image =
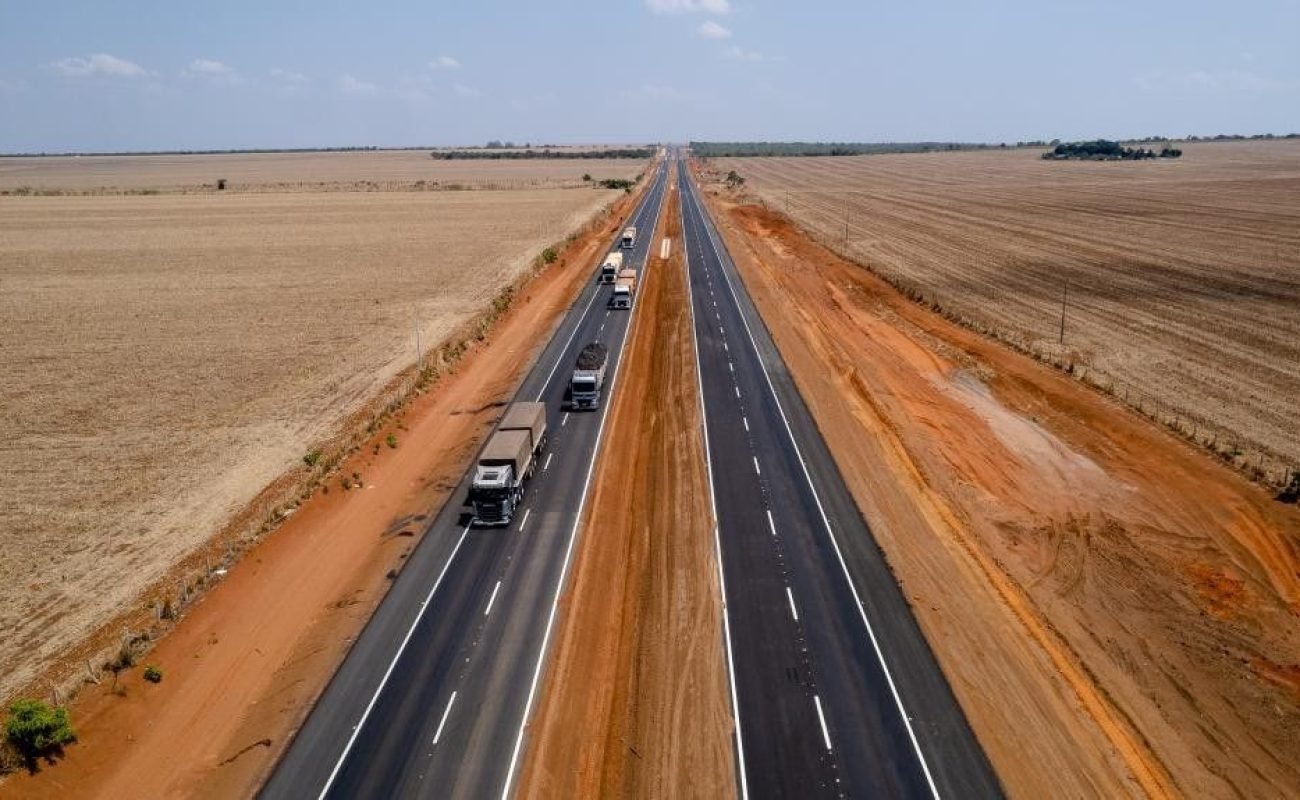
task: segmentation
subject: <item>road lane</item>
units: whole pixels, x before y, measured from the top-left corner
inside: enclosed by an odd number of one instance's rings
[[[550,441],[545,465],[529,484],[522,514],[507,528],[464,531],[468,518],[459,504],[468,492],[468,474],[428,528],[398,579],[358,639],[261,793],[265,798],[332,797],[487,797],[501,795],[509,780],[531,690],[576,529],[577,516],[608,402],[596,413],[566,413],[561,408],[563,390],[578,349],[593,340],[610,347],[610,374],[615,376],[631,313],[605,311],[610,288],[596,285],[593,277],[553,336],[514,398],[546,402]],[[664,198],[666,170],[660,169],[628,223],[652,231]],[[644,235],[625,259],[644,269],[651,238]],[[482,613],[492,596],[491,614]]]
[[[729,646],[734,650],[734,688],[742,785],[750,796],[999,797],[1000,788],[830,456],[685,173],[682,166],[683,227],[691,289],[727,602]]]

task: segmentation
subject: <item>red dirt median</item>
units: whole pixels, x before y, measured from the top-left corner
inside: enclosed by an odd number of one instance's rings
[[[918,307],[866,270],[816,245],[779,215],[761,207],[711,201],[725,239],[844,476],[894,570],[972,725],[1012,797],[1117,796],[1292,797],[1300,783],[1300,715],[1294,685],[1300,654],[1300,510],[1274,502],[1254,485],[1155,426],[1066,376]]]
[[[598,466],[576,562],[543,695],[531,725],[532,738],[519,787],[521,798],[690,797],[734,797],[731,720],[722,650],[721,615],[686,286],[676,196],[673,192],[666,206],[667,234],[675,240],[670,261],[652,259],[637,300],[640,305]]]
[[[339,475],[361,474],[365,487],[342,492],[335,476],[328,494],[317,493],[281,528],[248,553],[145,659],[163,669],[161,684],[146,684],[135,670],[124,674],[117,695],[107,685],[87,687],[72,707],[79,740],[60,763],[33,776],[13,776],[0,787],[6,797],[237,797],[254,793],[387,589],[386,573],[400,567],[422,529],[424,515],[443,503],[494,420],[496,404],[507,398],[551,330],[593,272],[589,269],[636,199],[635,194],[620,201],[604,222],[581,235],[562,255],[564,262],[547,269],[526,285],[509,310],[432,390],[415,398],[393,423],[340,465]],[[395,450],[382,443],[390,431],[398,438]]]

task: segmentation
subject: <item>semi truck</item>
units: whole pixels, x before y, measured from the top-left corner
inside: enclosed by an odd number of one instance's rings
[[[619,271],[608,306],[613,309],[631,309],[636,291],[637,271],[632,269],[626,269]]]
[[[635,245],[637,230],[635,226],[630,226],[625,228],[621,236],[620,245],[622,249],[632,249]]]
[[[574,410],[599,408],[603,389],[608,352],[605,346],[596,341],[587,345],[579,352],[571,378],[568,393],[569,408]]]
[[[516,402],[509,406],[479,457],[470,491],[470,499],[474,512],[472,523],[476,526],[497,526],[508,525],[523,497],[525,485],[535,472],[537,462],[546,444],[546,410],[544,402]]]
[[[611,284],[615,283],[618,273],[622,269],[623,259],[623,254],[620,252],[613,252],[608,254],[602,263],[598,277],[598,283],[607,284]]]

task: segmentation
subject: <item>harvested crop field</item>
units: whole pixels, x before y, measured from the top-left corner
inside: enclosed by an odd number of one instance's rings
[[[1294,410],[1300,392],[1300,142],[1188,144],[1178,162],[1044,162],[1036,149],[853,157],[716,159],[709,163],[714,171],[736,170],[767,206],[786,213],[822,241],[943,311],[1059,364],[1075,364],[1077,374],[1235,461],[1238,467],[1276,483],[1300,463],[1300,417]],[[1058,344],[1063,295],[1066,306],[1064,345]]]
[[[524,273],[545,244],[564,238],[621,192],[550,189],[521,191],[233,194],[204,196],[0,197],[0,436],[6,486],[0,508],[0,699],[28,684],[70,647],[132,603],[172,565],[205,542],[266,486],[290,469],[416,359],[416,325],[426,355]]]
[[[409,187],[421,180],[426,188],[498,188],[502,189],[571,187],[581,185],[584,173],[596,178],[632,178],[646,167],[643,161],[627,159],[583,159],[475,161],[453,161],[433,159],[427,150],[381,151],[108,156],[0,157],[0,193],[28,190],[46,193],[79,192],[213,190],[218,179],[228,180],[228,190],[266,191],[300,187],[381,189],[393,186]]]

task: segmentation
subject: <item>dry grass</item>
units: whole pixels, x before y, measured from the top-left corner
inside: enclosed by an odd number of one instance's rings
[[[633,160],[444,161],[431,158],[429,150],[405,151],[129,156],[33,157],[0,157],[0,191],[13,191],[25,188],[46,192],[131,191],[212,188],[219,179],[226,179],[231,191],[303,186],[311,188],[408,187],[420,180],[426,184],[513,189],[579,185],[583,174],[589,173],[595,178],[631,178],[645,168],[645,161]]]
[[[28,682],[59,653],[128,604],[144,601],[139,592],[218,530],[224,521],[278,475],[298,464],[309,448],[415,358],[413,325],[419,320],[426,352],[524,270],[544,245],[562,237],[620,193],[553,189],[506,192],[237,194],[218,196],[0,198],[0,453],[5,487],[0,502],[0,698]]]
[[[1300,395],[1300,143],[1189,144],[1181,161],[1136,163],[1042,162],[1035,151],[985,152],[828,158],[719,159],[710,164],[719,171],[736,170],[769,206],[784,211],[826,243],[948,312],[1046,358],[1087,366],[1087,378],[1225,454],[1250,472],[1259,463],[1276,482],[1288,466],[1300,465],[1300,422],[1294,403]],[[1062,293],[1069,283],[1065,346],[1058,345]]]

